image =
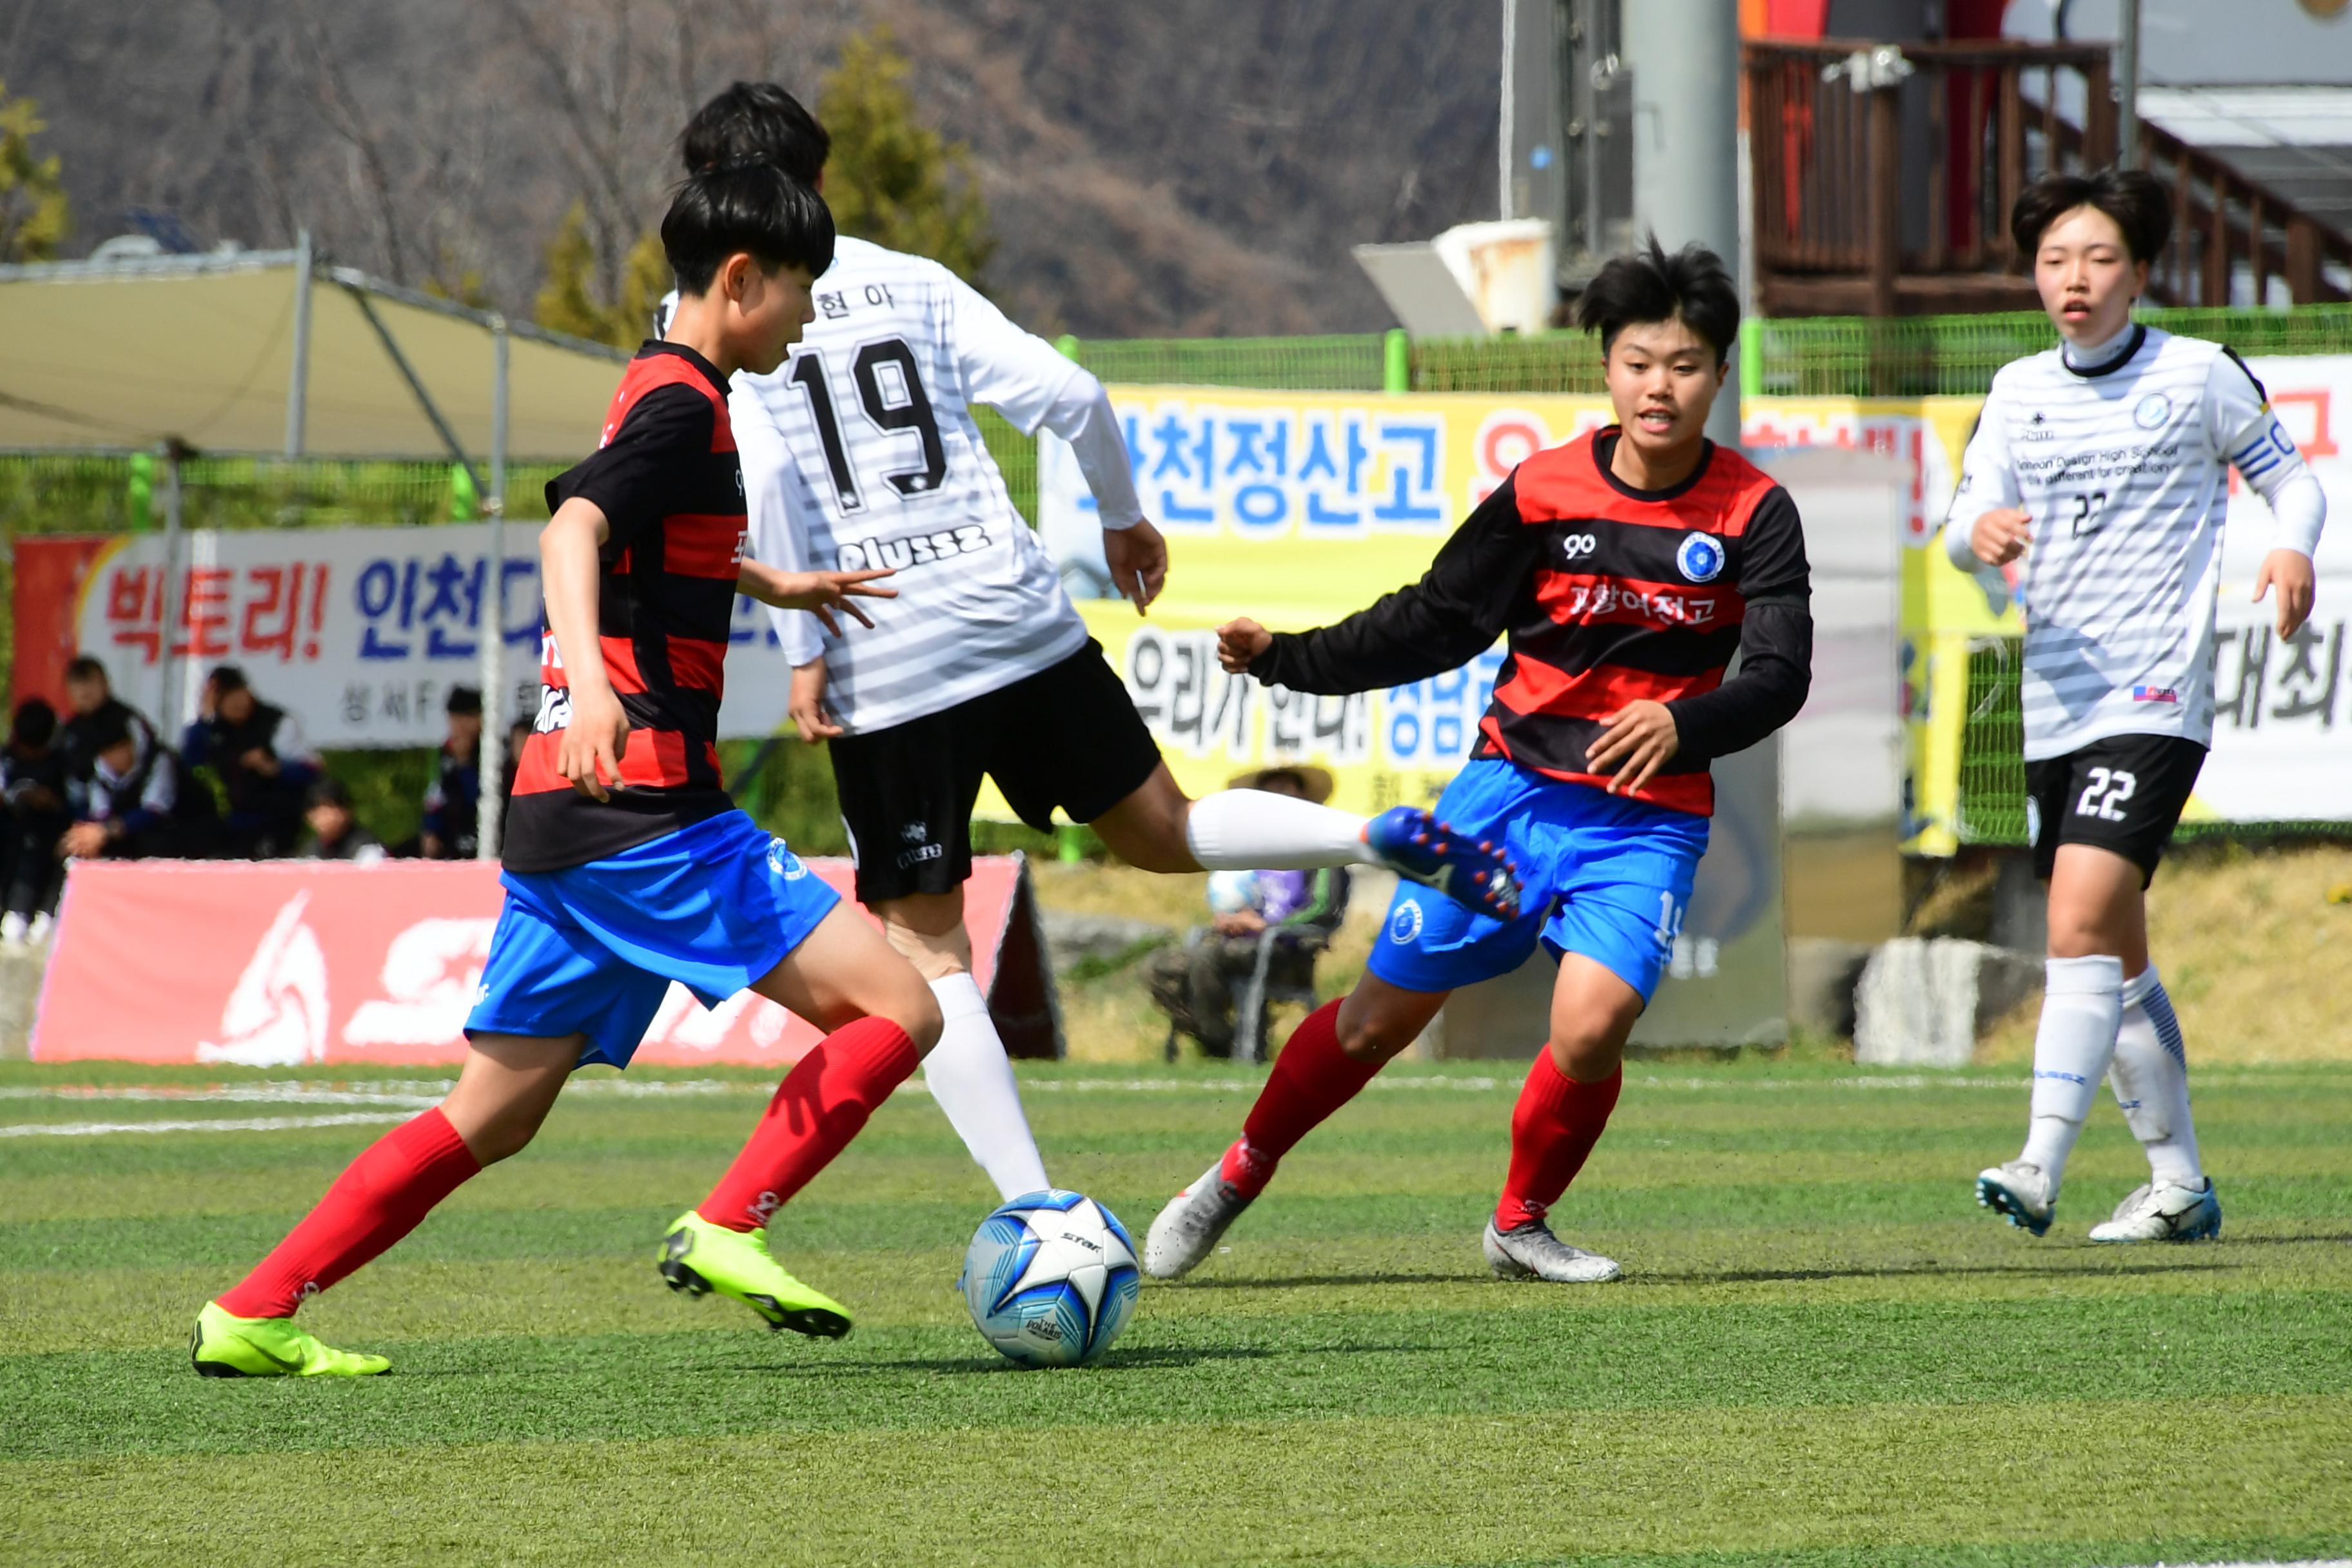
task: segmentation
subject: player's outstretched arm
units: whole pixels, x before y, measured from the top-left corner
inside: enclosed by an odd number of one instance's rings
[[[541,534],[541,575],[556,662],[566,675],[571,715],[559,742],[558,770],[577,792],[601,801],[609,800],[608,784],[617,784],[628,735],[628,720],[608,680],[599,639],[599,550],[610,533],[605,513],[594,503],[576,496],[563,501]]]
[[[897,589],[875,586],[877,580],[895,574],[889,570],[784,572],[747,557],[739,566],[738,591],[772,608],[803,610],[813,614],[832,636],[840,637],[841,628],[834,615],[836,610],[871,629],[873,622],[854,601],[858,598],[897,598]]]
[[[1420,581],[1384,595],[1373,605],[1331,626],[1302,633],[1268,633],[1254,621],[1235,621],[1221,631],[1220,656],[1227,668],[1304,692],[1338,696],[1408,683],[1455,669],[1493,645],[1508,623],[1514,607],[1527,596],[1541,531],[1521,524],[1514,483],[1507,479],[1454,531]],[[1246,651],[1249,659],[1237,665],[1234,658]]]

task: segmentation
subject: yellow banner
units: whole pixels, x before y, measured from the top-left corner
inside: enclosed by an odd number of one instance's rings
[[[1120,602],[1082,601],[1081,611],[1143,712],[1181,785],[1195,795],[1273,762],[1310,763],[1334,774],[1336,804],[1359,812],[1435,800],[1471,748],[1502,657],[1501,646],[1449,676],[1346,699],[1302,697],[1224,675],[1215,663],[1213,627],[1244,614],[1278,631],[1328,625],[1418,578],[1453,528],[1526,457],[1611,421],[1601,398],[1307,393],[1125,386],[1112,388],[1145,510],[1169,538],[1171,565],[1165,594],[1146,619]],[[1969,637],[2015,627],[1990,617],[1980,589],[1927,545],[1946,508],[1979,399],[1759,398],[1745,405],[1742,438],[1752,448],[1828,444],[1880,450],[1910,465],[1916,479],[1902,518],[1902,662],[1910,776],[1903,835],[1914,852],[1951,852]],[[1050,443],[1041,454],[1041,525],[1090,531],[1092,511],[1074,464]],[[981,798],[982,816],[1011,816],[992,787]]]

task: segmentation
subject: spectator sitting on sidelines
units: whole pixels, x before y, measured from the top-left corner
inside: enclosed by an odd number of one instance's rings
[[[166,858],[184,855],[192,847],[175,760],[169,751],[132,730],[127,711],[96,713],[88,733],[94,750],[91,777],[72,783],[70,800],[77,819],[58,841],[58,854],[68,858]]]
[[[1146,979],[1152,994],[1178,1031],[1192,1035],[1211,1057],[1232,1056],[1238,1028],[1235,991],[1255,974],[1268,931],[1273,932],[1265,978],[1269,989],[1312,990],[1315,960],[1344,917],[1349,889],[1349,872],[1343,868],[1221,873],[1217,876],[1245,879],[1253,890],[1248,906],[1217,912],[1210,928],[1194,930],[1182,949],[1163,949],[1155,953]],[[1234,779],[1229,787],[1292,795],[1321,805],[1332,793],[1333,780],[1322,768],[1278,765]],[[1255,1025],[1258,1040],[1265,1039],[1263,1016]]]
[[[58,718],[49,702],[35,697],[17,705],[5,755],[0,755],[0,797],[5,797],[7,817],[5,833],[0,835],[0,881],[5,884],[5,913],[0,913],[0,944],[15,949],[47,939],[63,881],[57,845],[73,820],[67,805],[68,785],[65,756],[58,743]]]
[[[478,850],[480,784],[479,754],[484,723],[481,693],[475,688],[461,686],[451,689],[446,704],[447,735],[436,759],[436,773],[424,798],[420,844],[424,857],[437,859],[473,859]]]
[[[380,840],[357,822],[347,786],[333,777],[322,776],[310,788],[305,816],[310,833],[302,847],[300,858],[372,865],[387,859],[387,851]]]
[[[68,664],[64,679],[69,711],[58,742],[68,781],[87,782],[91,776],[98,748],[91,737],[103,716],[111,715],[129,728],[142,753],[153,744],[156,731],[150,721],[113,696],[106,666],[97,658],[80,654]]]
[[[237,666],[216,666],[205,680],[197,720],[185,730],[180,760],[188,772],[209,766],[220,781],[226,811],[222,835],[225,851],[230,858],[268,858],[290,855],[300,834],[306,791],[320,772],[304,742],[298,719],[282,709],[259,700]]]

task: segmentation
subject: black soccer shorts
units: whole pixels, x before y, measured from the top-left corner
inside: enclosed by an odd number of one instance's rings
[[[1075,822],[1094,821],[1145,784],[1161,762],[1158,747],[1098,642],[1090,639],[1085,647],[1052,667],[963,703],[882,730],[836,738],[829,744],[844,820],[852,842],[857,898],[866,905],[919,893],[948,893],[960,887],[971,872],[970,822],[983,775],[992,777],[1022,821],[1046,831],[1057,805]]]
[[[2126,734],[2103,738],[2063,756],[2027,763],[2028,825],[2037,876],[2045,881],[2051,878],[2061,843],[2090,844],[2124,857],[2142,868],[2144,888],[2148,884],[2192,791],[2208,748],[2195,742],[2169,735]]]

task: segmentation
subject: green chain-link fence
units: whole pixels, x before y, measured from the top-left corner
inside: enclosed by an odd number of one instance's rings
[[[1566,331],[1486,340],[1407,340],[1392,333],[1276,339],[1063,342],[1063,349],[1107,382],[1378,394],[1386,391],[1598,395],[1601,391],[1598,354],[1589,335]],[[2027,312],[1884,320],[1832,318],[1750,321],[1743,345],[1742,379],[1748,392],[1783,395],[1981,395],[2000,365],[2053,342],[2046,317]],[[197,456],[181,463],[183,523],[193,530],[375,524],[425,526],[479,518],[480,500],[450,464]],[[67,531],[118,532],[161,527],[165,501],[163,464],[151,454],[0,454],[0,536]],[[2025,820],[2015,643],[1988,638],[1971,658],[1959,809],[1964,841],[2022,844]],[[2352,304],[2280,310],[2146,310],[2143,319],[2171,331],[2224,341],[2243,354],[2352,353]],[[829,773],[797,748],[751,748],[730,760],[763,818],[819,847],[835,833]],[[413,794],[424,755],[349,753],[337,760],[364,803],[381,797],[372,826],[391,840],[414,832],[414,816],[394,802]],[[980,430],[1016,507],[1034,522],[1037,505],[1037,445],[992,411],[980,410]],[[526,523],[544,519],[543,487],[557,467],[524,464],[509,470],[508,516]],[[14,641],[7,557],[0,554],[0,677],[5,676]]]

